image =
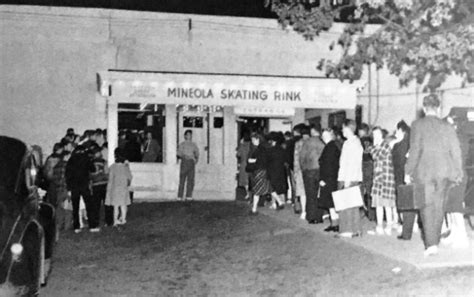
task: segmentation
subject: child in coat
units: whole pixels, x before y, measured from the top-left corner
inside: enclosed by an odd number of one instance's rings
[[[114,226],[123,225],[126,223],[127,207],[130,203],[129,186],[131,185],[132,177],[128,164],[123,156],[121,149],[117,148],[115,151],[115,163],[110,166],[105,205],[109,205],[114,207]],[[120,212],[120,218],[118,217]]]

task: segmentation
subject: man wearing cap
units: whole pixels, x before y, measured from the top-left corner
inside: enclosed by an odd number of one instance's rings
[[[412,132],[410,138],[410,148],[408,160],[406,166],[406,175],[405,179],[407,183],[413,182],[424,186],[425,201],[424,205],[420,210],[420,216],[422,221],[424,234],[425,250],[424,255],[427,256],[437,254],[443,220],[445,213],[445,207],[449,188],[455,183],[459,183],[462,179],[463,175],[460,143],[453,127],[439,118],[440,106],[440,100],[436,94],[430,94],[423,99],[423,109],[425,117],[414,121],[412,125]]]

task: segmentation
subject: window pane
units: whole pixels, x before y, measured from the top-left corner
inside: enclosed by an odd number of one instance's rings
[[[222,117],[214,117],[214,121],[213,126],[215,128],[222,128],[224,124],[224,118]]]
[[[131,162],[164,162],[163,157],[163,152],[165,140],[165,105],[148,104],[122,103],[118,105],[118,116],[119,140],[118,146],[123,152],[125,158]]]
[[[186,128],[203,128],[203,117],[196,117],[190,116],[187,116],[183,117],[183,127]]]

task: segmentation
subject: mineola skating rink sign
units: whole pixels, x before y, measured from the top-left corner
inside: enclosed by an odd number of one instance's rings
[[[100,74],[100,83],[101,93],[109,95],[111,99],[120,102],[156,103],[165,104],[213,105],[222,106],[255,106],[279,108],[320,108],[353,109],[356,104],[356,85],[333,79],[289,77],[271,77],[236,75],[182,74],[130,72],[111,71]]]

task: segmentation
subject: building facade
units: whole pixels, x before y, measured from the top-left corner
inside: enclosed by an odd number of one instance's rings
[[[198,171],[197,198],[217,197],[231,199],[234,195],[236,167],[235,149],[242,134],[242,125],[253,120],[265,130],[289,130],[294,124],[306,121],[328,126],[340,123],[342,118],[357,118],[361,122],[380,125],[390,130],[400,118],[410,122],[416,117],[423,95],[416,84],[400,90],[397,79],[382,71],[365,71],[362,79],[352,85],[327,78],[315,68],[320,58],[337,59],[338,52],[329,50],[329,45],[337,39],[344,26],[339,23],[310,43],[294,32],[282,30],[276,20],[111,10],[0,5],[0,30],[2,38],[0,45],[0,134],[13,136],[32,144],[40,144],[47,154],[70,126],[80,133],[86,129],[107,128],[111,151],[121,143],[117,132],[124,128],[140,129],[136,125],[137,120],[153,131],[163,151],[156,164],[132,163],[137,196],[147,198],[170,198],[176,196],[177,172],[176,148],[185,129],[193,129],[202,157]],[[459,89],[459,82],[454,79],[444,87],[443,113],[449,112],[450,106],[473,106],[472,88]]]

